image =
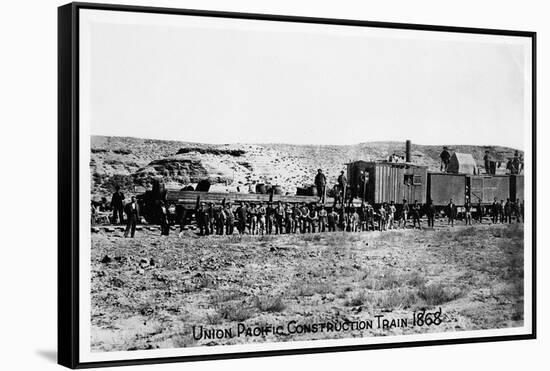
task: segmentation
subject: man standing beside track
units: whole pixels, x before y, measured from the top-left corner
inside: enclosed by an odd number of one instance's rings
[[[491,219],[493,223],[494,224],[496,224],[498,222],[498,218],[499,212],[498,213],[499,206],[496,196],[495,198],[492,205],[491,206]]]
[[[412,208],[412,212],[411,212],[413,219],[413,229],[416,228],[416,224],[418,224],[418,228],[422,230],[420,218],[421,211],[421,207],[417,200],[415,200],[413,205]]]
[[[232,235],[234,230],[234,223],[235,217],[234,213],[232,209],[232,205],[229,201],[226,205],[224,212],[225,216],[226,228],[226,235]]]
[[[467,200],[464,207],[465,213],[465,221],[466,225],[472,225],[472,215],[471,213],[472,207],[471,203],[469,199],[467,199]]]
[[[113,212],[112,220],[113,224],[117,224],[117,215],[118,217],[118,222],[122,225],[124,221],[123,212],[124,214],[124,209],[123,200],[125,199],[124,195],[120,190],[120,186],[116,185],[115,187],[115,191],[112,196],[111,205]]]
[[[481,198],[478,198],[478,202],[476,207],[477,211],[477,216],[479,224],[481,224],[483,223],[483,219],[484,209],[481,200]]]
[[[403,224],[402,228],[405,229],[409,213],[409,207],[408,203],[406,199],[403,199],[403,203],[400,221],[400,223],[403,222]]]
[[[452,227],[454,227],[454,222],[456,215],[456,206],[451,198],[450,201],[447,207],[448,224],[451,224]]]
[[[140,216],[139,211],[139,207],[136,201],[135,202],[135,197],[132,196],[130,202],[125,206],[125,210],[127,217],[127,223],[126,228],[124,234],[125,239],[130,232],[131,237],[134,238],[136,227],[136,225],[139,220]]]
[[[260,202],[258,209],[257,210],[258,230],[259,234],[264,235],[266,224],[266,209],[262,202],[261,204]]]
[[[273,229],[275,217],[275,210],[273,206],[272,202],[269,202],[267,207],[266,210],[266,234],[271,234],[273,233]]]
[[[432,200],[430,198],[426,206],[426,213],[428,221],[428,227],[430,227],[434,228],[434,219],[436,211],[435,207]]]

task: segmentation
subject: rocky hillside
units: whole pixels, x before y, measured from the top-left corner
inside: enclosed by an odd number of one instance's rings
[[[346,162],[362,159],[369,161],[385,159],[393,153],[404,157],[404,142],[373,142],[342,146],[330,145],[319,146],[307,145],[272,144],[232,144],[214,145],[197,143],[120,137],[91,136],[91,157],[90,168],[92,176],[92,193],[95,198],[108,195],[117,183],[128,192],[142,191],[143,187],[148,187],[153,177],[162,177],[169,187],[181,188],[187,185],[195,185],[199,180],[208,179],[212,184],[211,191],[246,191],[257,183],[280,184],[285,192],[294,193],[297,186],[311,184],[317,169],[322,168],[327,175],[329,183],[335,183],[340,171],[345,169]],[[418,164],[427,166],[432,170],[439,170],[439,154],[442,146],[412,145],[412,161]],[[514,155],[514,149],[496,146],[461,146],[450,146],[451,152],[471,153],[481,167],[485,149],[503,160]]]

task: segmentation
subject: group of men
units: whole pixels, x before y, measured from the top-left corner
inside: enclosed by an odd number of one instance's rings
[[[514,203],[514,200],[507,199],[505,203],[503,199],[499,201],[495,197],[490,209],[491,213],[491,217],[492,223],[511,223],[515,217],[516,222],[519,223],[523,220],[524,216],[524,204],[518,198]]]
[[[376,207],[366,202],[357,207],[353,206],[340,206],[329,207],[317,204],[270,202],[250,203],[240,202],[236,207],[229,202],[225,204],[217,205],[213,203],[200,203],[199,208],[194,212],[200,235],[230,235],[236,233],[256,235],[309,233],[341,231],[354,232],[377,230],[384,231],[389,229],[406,228],[408,222],[412,220],[412,228],[422,228],[420,219],[423,213],[422,205],[416,201],[410,205],[405,200],[399,214],[394,200]],[[429,221],[433,227],[435,212],[435,207]]]

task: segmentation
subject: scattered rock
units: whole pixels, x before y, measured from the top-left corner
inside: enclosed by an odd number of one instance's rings
[[[106,255],[101,259],[101,263],[107,264],[111,262],[113,260],[107,255]]]

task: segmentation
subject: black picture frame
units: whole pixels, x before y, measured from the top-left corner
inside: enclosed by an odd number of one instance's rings
[[[58,363],[69,368],[80,368],[162,363],[237,358],[258,357],[390,348],[410,347],[532,339],[536,339],[536,152],[536,32],[507,30],[364,21],[354,20],[304,17],[262,14],[236,13],[220,11],[211,11],[76,2],[65,5],[58,8]],[[532,236],[532,333],[524,335],[514,335],[421,341],[367,345],[341,346],[321,348],[306,348],[286,350],[248,352],[194,356],[123,360],[99,362],[82,362],[79,358],[79,246],[78,242],[79,234],[79,161],[79,13],[80,9],[149,13],[257,20],[355,26],[489,35],[518,36],[530,38],[532,45],[532,152],[533,163],[532,188],[532,217],[533,221]]]

